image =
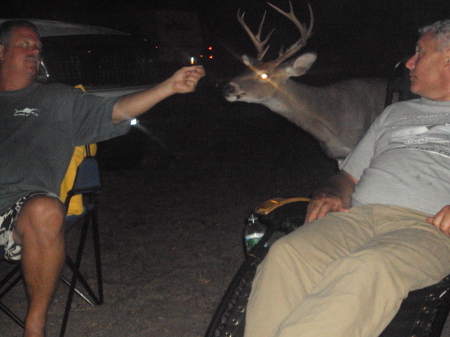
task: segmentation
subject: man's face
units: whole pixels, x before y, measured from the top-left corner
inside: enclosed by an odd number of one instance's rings
[[[426,98],[439,101],[446,100],[450,100],[450,93],[449,50],[439,51],[436,47],[436,42],[431,37],[429,32],[423,35],[419,40],[416,47],[416,54],[406,62],[406,66],[410,71],[410,77],[411,83],[410,90],[414,93]]]
[[[34,81],[37,75],[41,57],[40,53],[42,48],[39,35],[29,28],[14,28],[12,34],[10,43],[6,48],[0,45],[0,58],[3,76],[25,76]],[[3,77],[2,80],[6,80]]]

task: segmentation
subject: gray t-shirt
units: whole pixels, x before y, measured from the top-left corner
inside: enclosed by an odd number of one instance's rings
[[[116,125],[112,124],[111,114],[116,98],[102,98],[84,93],[80,90],[65,85],[55,84],[43,85],[35,83],[23,90],[0,92],[0,214],[21,197],[33,191],[45,191],[59,194],[59,187],[69,162],[75,146],[98,142],[117,136],[125,134],[129,129],[129,123],[123,123]]]
[[[340,168],[359,180],[352,197],[352,205],[383,204],[401,206],[434,215],[444,206],[450,204],[450,102],[439,102],[422,98],[414,100],[396,103],[387,108],[374,122],[366,134],[357,146],[349,155]]]

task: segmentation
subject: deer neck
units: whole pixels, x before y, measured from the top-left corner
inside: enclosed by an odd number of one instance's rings
[[[295,124],[299,125],[306,131],[317,137],[319,139],[325,141],[334,133],[335,128],[325,116],[327,112],[321,97],[326,97],[326,88],[314,87],[299,83],[289,79],[282,89],[278,90],[269,98],[261,103],[273,111],[281,115]]]

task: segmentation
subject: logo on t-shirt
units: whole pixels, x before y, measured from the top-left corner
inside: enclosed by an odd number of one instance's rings
[[[31,116],[29,115],[39,116],[39,110],[37,109],[26,108],[22,110],[15,110],[14,116]]]
[[[389,147],[392,149],[396,149],[405,148],[430,152],[437,153],[443,156],[450,157],[450,124],[446,124],[442,125],[429,125],[405,127],[395,130],[389,140]]]

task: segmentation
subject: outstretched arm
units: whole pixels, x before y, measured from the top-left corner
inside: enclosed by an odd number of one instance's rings
[[[346,172],[344,171],[340,171],[331,177],[324,186],[315,191],[308,206],[306,220],[304,221],[309,222],[323,217],[330,212],[338,212],[347,211],[350,206],[351,199],[351,195],[358,180]]]
[[[140,92],[124,95],[117,100],[113,108],[112,117],[113,123],[117,124],[126,120],[134,118],[147,111],[159,102],[172,95],[178,93],[188,93],[194,91],[198,82],[205,74],[204,69],[200,66],[191,66],[189,67],[184,67],[174,73],[171,77],[159,84],[153,87]]]

